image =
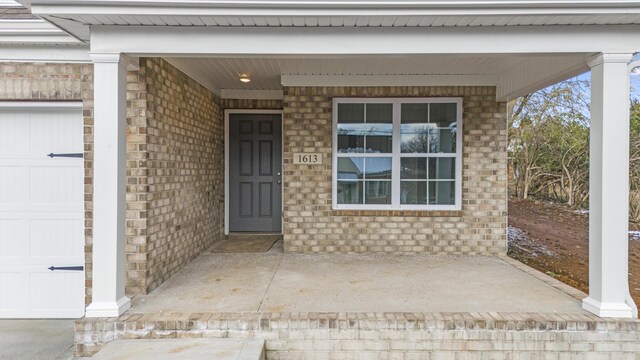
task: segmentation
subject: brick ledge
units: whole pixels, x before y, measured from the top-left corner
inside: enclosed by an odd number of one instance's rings
[[[76,321],[76,332],[108,331],[165,330],[187,331],[194,330],[250,330],[301,329],[351,329],[374,330],[497,330],[522,331],[640,331],[640,319],[602,319],[590,314],[517,313],[337,313],[265,313],[261,312],[213,313],[153,313],[124,315],[118,318],[84,318]]]
[[[461,217],[464,212],[457,210],[448,211],[438,210],[363,210],[331,210],[330,216],[362,216],[401,217]]]

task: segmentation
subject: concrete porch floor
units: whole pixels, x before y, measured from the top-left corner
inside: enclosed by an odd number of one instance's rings
[[[448,256],[356,255],[326,254],[283,254],[279,242],[266,254],[218,254],[208,251],[200,256],[175,276],[148,295],[134,297],[132,309],[126,314],[218,312],[222,313],[237,312],[295,313],[300,312],[358,312],[493,313],[589,314],[581,308],[580,298],[586,295],[511,259],[491,257]]]

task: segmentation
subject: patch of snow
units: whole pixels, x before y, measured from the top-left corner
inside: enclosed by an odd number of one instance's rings
[[[589,214],[589,210],[585,209],[577,209],[579,210],[575,210],[574,212],[580,214]]]
[[[512,226],[509,226],[507,230],[508,240],[509,245],[511,245],[525,252],[530,254],[530,256],[535,257],[542,255],[553,257],[557,257],[557,254],[550,250],[543,244],[538,243],[530,239],[523,230]]]
[[[640,231],[629,231],[630,240],[633,240],[640,241]]]

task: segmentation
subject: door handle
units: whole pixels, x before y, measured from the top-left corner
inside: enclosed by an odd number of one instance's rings
[[[281,184],[281,174],[279,171],[277,174],[278,177],[277,184]]]

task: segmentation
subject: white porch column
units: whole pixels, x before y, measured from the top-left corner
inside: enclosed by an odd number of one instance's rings
[[[628,205],[629,183],[629,95],[629,76],[627,66],[633,54],[603,53],[593,57],[589,62],[592,73],[590,144],[590,202],[589,225],[589,296],[583,300],[583,308],[601,317],[632,317],[637,314],[636,306],[630,298],[628,284]]]
[[[126,132],[126,57],[120,54],[91,53],[91,58],[94,65],[94,147],[93,178],[93,236],[92,303],[86,308],[86,317],[117,317],[130,308],[130,299],[125,296],[125,184]]]

